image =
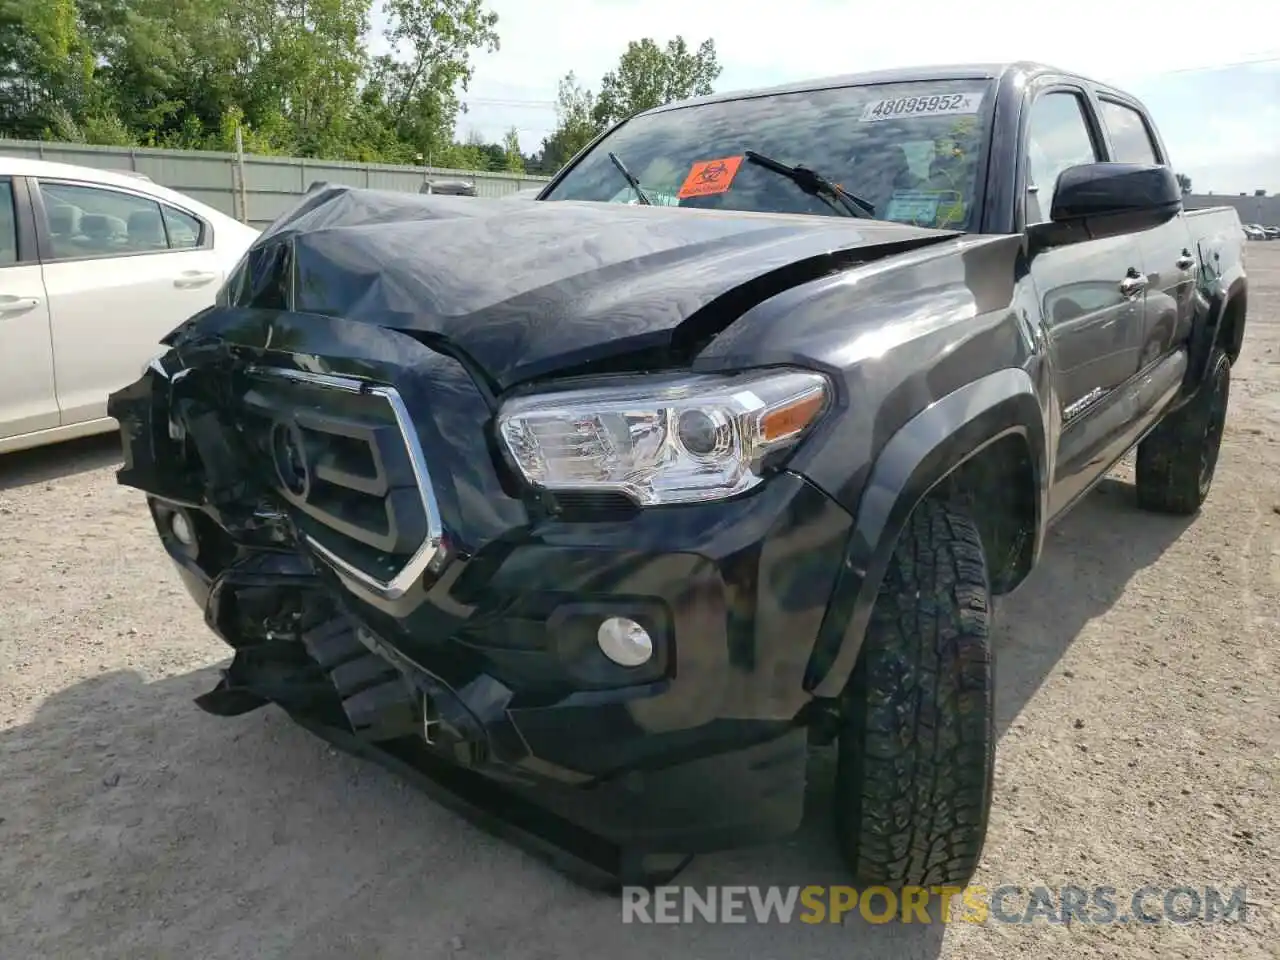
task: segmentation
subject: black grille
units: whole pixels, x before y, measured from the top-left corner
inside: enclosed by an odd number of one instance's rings
[[[408,425],[399,418],[391,390],[343,378],[261,368],[255,370],[243,399],[250,418],[257,422],[252,432],[266,464],[268,481],[291,508],[296,527],[326,554],[383,586],[403,571],[439,533],[425,470]]]
[[[582,522],[607,522],[628,520],[639,512],[639,506],[624,494],[611,491],[557,491],[550,498],[563,520]]]

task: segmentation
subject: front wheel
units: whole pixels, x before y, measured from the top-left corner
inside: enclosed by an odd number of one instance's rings
[[[1195,396],[1186,404],[1168,416],[1138,445],[1135,468],[1136,493],[1139,507],[1151,511],[1181,515],[1191,515],[1197,512],[1207,497],[1217,465],[1229,398],[1231,365],[1227,354],[1218,348],[1212,356],[1207,379]]]
[[[870,620],[860,660],[843,699],[836,785],[836,829],[844,856],[860,883],[891,886],[965,885],[976,868],[984,844],[992,796],[995,746],[993,668],[989,629],[991,603],[988,571],[978,531],[970,519],[942,503],[928,500],[918,505],[897,543]]]

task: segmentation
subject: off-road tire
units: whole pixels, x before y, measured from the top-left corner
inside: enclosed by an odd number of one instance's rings
[[[977,866],[985,840],[992,795],[995,744],[993,662],[989,634],[991,602],[988,570],[978,532],[971,519],[942,503],[927,499],[916,508],[899,538],[871,616],[861,655],[842,702],[835,795],[836,832],[844,857],[860,884],[893,887],[966,884]]]
[[[1205,382],[1190,401],[1167,417],[1138,445],[1135,471],[1137,502],[1142,509],[1175,515],[1192,515],[1198,511],[1208,494],[1217,465],[1229,398],[1231,365],[1227,354],[1219,349],[1212,356]]]

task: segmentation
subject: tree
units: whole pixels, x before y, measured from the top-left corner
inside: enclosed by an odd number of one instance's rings
[[[387,105],[399,137],[427,155],[452,143],[453,129],[459,107],[457,89],[466,90],[474,71],[469,55],[475,50],[497,51],[499,44],[496,28],[497,15],[484,9],[482,0],[385,0],[383,9],[389,21],[384,36],[395,51],[408,47],[407,60],[388,55],[377,58],[375,72],[387,95]]]
[[[714,40],[706,39],[695,52],[691,52],[683,36],[676,36],[662,49],[650,38],[632,41],[620,58],[618,66],[602,78],[600,94],[594,108],[594,118],[598,126],[605,127],[645,110],[680,99],[709,94],[722,69],[718,63]]]
[[[505,162],[504,169],[511,172],[523,173],[525,169],[525,163],[521,149],[518,130],[513,125],[504,136],[503,146],[505,154]]]
[[[1176,176],[1178,182],[1183,196],[1191,195],[1192,190],[1192,183],[1191,178],[1187,175],[1179,173]]]
[[[44,0],[35,4],[29,0],[0,0],[0,129],[14,136],[39,137],[48,126],[67,119],[78,125],[95,112],[98,106],[94,81],[94,56],[78,16],[76,0]]]
[[[557,104],[558,126],[544,142],[537,168],[544,173],[554,173],[607,127],[635,113],[679,99],[711,93],[722,68],[718,63],[714,41],[708,38],[692,53],[682,36],[677,36],[662,48],[650,37],[630,42],[615,68],[602,77],[599,96],[581,84],[572,71],[560,81]]]
[[[412,162],[416,155],[443,156],[452,149],[460,95],[471,79],[473,52],[497,49],[496,16],[479,0],[380,0],[390,54],[372,59],[366,52],[373,0],[0,0],[0,134],[31,138],[71,138],[93,142],[228,150],[239,128],[249,151],[368,161]],[[505,164],[505,150],[495,145],[494,152]]]
[[[556,171],[593,139],[599,131],[599,125],[595,118],[596,100],[592,92],[580,84],[574,73],[570,72],[560,81],[556,108],[558,124],[552,135],[544,140],[541,165],[544,170]]]

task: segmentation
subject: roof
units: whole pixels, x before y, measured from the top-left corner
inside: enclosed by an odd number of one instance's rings
[[[0,174],[29,177],[76,180],[123,188],[153,197],[218,220],[230,219],[225,214],[187,195],[158,184],[149,177],[132,171],[116,170],[4,155],[0,154]],[[4,143],[0,140],[0,152]]]
[[[5,173],[18,176],[47,177],[52,178],[61,177],[79,179],[92,179],[107,184],[135,187],[141,182],[152,182],[149,177],[130,171],[86,166],[22,157],[0,156],[0,167]],[[4,144],[0,143],[0,152]]]
[[[693,105],[841,87],[929,80],[995,80],[1012,71],[1017,71],[1029,77],[1044,73],[1079,76],[1050,65],[1027,61],[907,67],[864,72],[799,81],[775,86],[729,91],[674,102],[653,108],[644,113],[658,113]]]

